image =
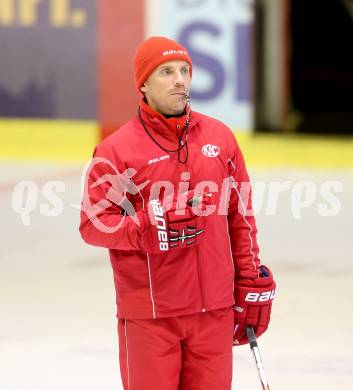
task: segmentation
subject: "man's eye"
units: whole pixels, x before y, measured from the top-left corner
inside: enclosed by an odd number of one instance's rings
[[[170,69],[166,69],[168,68],[162,70],[162,74],[166,74],[167,75],[171,73]]]
[[[189,70],[187,69],[189,68],[184,68],[180,71],[184,74],[187,74]]]

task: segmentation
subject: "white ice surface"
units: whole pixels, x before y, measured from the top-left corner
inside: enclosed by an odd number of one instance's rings
[[[78,231],[79,211],[69,205],[80,202],[80,167],[47,165],[2,163],[0,170],[0,390],[122,390],[119,371],[115,311],[115,298],[112,275],[107,253],[104,249],[90,247],[81,241]],[[272,390],[353,389],[353,344],[351,334],[353,327],[353,243],[353,172],[259,170],[252,172],[252,180],[271,180],[286,181],[313,180],[319,187],[325,180],[340,180],[345,191],[338,195],[343,206],[337,217],[320,217],[315,205],[304,211],[302,220],[294,219],[290,209],[290,193],[280,198],[278,213],[267,217],[263,211],[257,216],[262,260],[272,268],[278,283],[278,294],[274,306],[271,327],[267,334],[258,339],[266,371]],[[19,216],[11,209],[11,198],[15,183],[23,179],[34,180],[40,187],[48,180],[60,180],[66,183],[66,192],[60,195],[64,202],[63,214],[57,217],[43,217],[37,208],[30,216],[32,225],[24,226]],[[254,363],[248,346],[235,348],[233,389],[255,390],[260,388]],[[41,196],[38,203],[46,203]]]

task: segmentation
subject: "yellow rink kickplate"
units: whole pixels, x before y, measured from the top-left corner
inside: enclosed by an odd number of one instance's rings
[[[91,156],[95,145],[99,142],[100,136],[99,125],[93,121],[10,119],[1,118],[0,123],[0,159],[70,162],[86,162]],[[353,137],[345,137],[275,134],[243,132],[234,131],[236,137],[249,167],[264,168],[276,167],[281,168],[311,168],[334,169],[353,169]]]
[[[81,162],[85,161],[91,157],[93,150],[99,139],[99,129],[97,123],[93,121],[40,120],[2,119],[0,121],[0,159],[7,159],[30,160],[40,160],[64,162]]]
[[[353,137],[346,137],[320,136],[297,134],[292,135],[282,134],[271,134],[259,133],[255,134],[235,131],[234,133],[242,150],[248,166],[257,168],[261,167],[298,168],[344,169],[353,169]]]

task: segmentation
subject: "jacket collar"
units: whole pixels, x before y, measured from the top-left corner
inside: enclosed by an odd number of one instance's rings
[[[186,120],[186,114],[176,117],[171,117],[167,118],[150,107],[142,97],[139,105],[140,109],[140,113],[145,125],[150,129],[152,128],[155,131],[159,133],[166,138],[170,139],[171,141],[178,140],[181,133],[184,128]],[[190,117],[189,130],[194,126],[197,122],[191,111]]]

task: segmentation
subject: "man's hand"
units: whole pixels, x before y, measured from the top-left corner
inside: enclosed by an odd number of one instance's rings
[[[258,337],[267,330],[269,324],[272,304],[275,294],[276,285],[271,272],[267,267],[260,265],[260,278],[253,280],[241,280],[237,281],[234,290],[235,304],[233,308],[234,310],[234,328],[233,345],[239,345],[248,343],[245,331],[246,326],[251,326],[254,328],[256,336]]]
[[[206,195],[197,197],[192,193],[188,193],[177,201],[175,198],[170,201],[171,207],[167,209],[161,205],[160,200],[153,200],[149,202],[148,211],[142,211],[138,213],[141,224],[140,228],[141,232],[141,243],[142,249],[148,253],[164,253],[169,250],[187,248],[197,245],[203,237],[205,226],[205,218],[202,213],[206,206],[208,199]]]

